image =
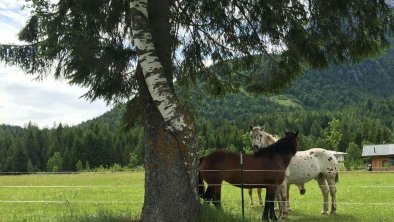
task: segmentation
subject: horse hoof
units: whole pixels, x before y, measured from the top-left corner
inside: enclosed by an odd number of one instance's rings
[[[328,215],[328,213],[323,211],[320,213],[323,215]]]
[[[331,211],[330,214],[332,215],[336,215],[336,211]]]
[[[276,216],[272,216],[274,217],[271,217],[271,221],[278,221],[278,218]]]

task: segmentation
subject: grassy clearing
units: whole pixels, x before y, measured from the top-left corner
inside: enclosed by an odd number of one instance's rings
[[[287,107],[289,107],[303,109],[303,106],[302,106],[300,101],[294,98],[290,98],[286,96],[282,95],[277,95],[279,96],[274,96],[270,97],[270,100],[280,105]]]
[[[0,202],[0,209],[0,221],[130,221],[141,213],[144,195],[144,188],[143,186],[144,176],[143,172],[127,172],[123,173],[94,173],[51,175],[46,174],[42,175],[0,176]],[[15,201],[13,202],[3,202],[5,201]]]
[[[139,217],[143,205],[144,189],[143,185],[144,179],[144,172],[123,172],[121,173],[85,173],[79,174],[0,176],[0,221],[105,221],[132,221]],[[288,221],[394,221],[394,173],[344,172],[340,174],[340,182],[337,186],[337,215],[331,216],[320,215],[322,207],[322,195],[314,180],[306,184],[307,193],[303,196],[299,195],[296,187],[292,187],[290,197],[292,209]],[[200,221],[218,221],[235,222],[242,221],[241,214],[241,190],[225,183],[223,187],[222,200],[223,210],[218,211],[210,205],[204,204],[204,212],[201,216]],[[245,221],[261,221],[262,207],[250,208],[247,193],[245,189]],[[256,192],[253,199],[256,200]]]

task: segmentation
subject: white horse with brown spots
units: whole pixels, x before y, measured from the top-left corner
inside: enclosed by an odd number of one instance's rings
[[[298,151],[292,159],[287,169],[286,177],[282,185],[278,188],[278,192],[280,195],[280,213],[285,217],[287,217],[289,205],[288,200],[290,184],[295,184],[299,186],[300,192],[302,192],[303,185],[305,183],[313,179],[316,179],[323,195],[323,207],[322,214],[327,214],[328,210],[328,192],[330,192],[331,198],[331,214],[335,214],[336,210],[336,184],[339,179],[339,166],[336,157],[330,152],[321,148],[314,148],[304,151]],[[276,141],[277,139],[270,134],[263,131],[258,125],[257,127],[251,127],[251,131],[250,133],[252,141],[252,146],[253,150],[265,147]],[[303,192],[305,192],[304,188]]]

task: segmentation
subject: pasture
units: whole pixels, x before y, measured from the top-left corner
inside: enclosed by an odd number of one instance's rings
[[[144,195],[144,172],[140,172],[98,173],[63,174],[48,174],[0,176],[0,222],[18,221],[135,221],[141,212]],[[291,189],[290,198],[292,210],[289,214],[288,221],[394,221],[394,173],[354,172],[340,172],[340,181],[337,185],[337,215],[329,216],[320,215],[322,204],[322,195],[314,180],[306,184],[307,193],[302,197],[294,185]],[[222,194],[222,201],[223,211],[218,212],[211,206],[204,206],[205,214],[201,216],[200,221],[241,221],[241,190],[230,185],[224,184]],[[245,189],[245,221],[261,221],[262,207],[250,208],[247,192]],[[253,200],[257,200],[255,190]]]

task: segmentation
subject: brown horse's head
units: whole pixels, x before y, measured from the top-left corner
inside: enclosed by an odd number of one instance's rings
[[[293,154],[294,156],[297,151],[298,141],[298,137],[299,131],[295,131],[297,132],[285,132],[286,138],[288,138],[293,145],[292,147],[294,147],[294,151],[293,149],[294,154]]]
[[[256,126],[254,127],[250,126],[250,135],[252,144],[252,148],[253,152],[257,152],[260,148],[263,148],[268,146],[276,142],[277,140],[274,136],[268,133],[266,133],[264,127]]]

